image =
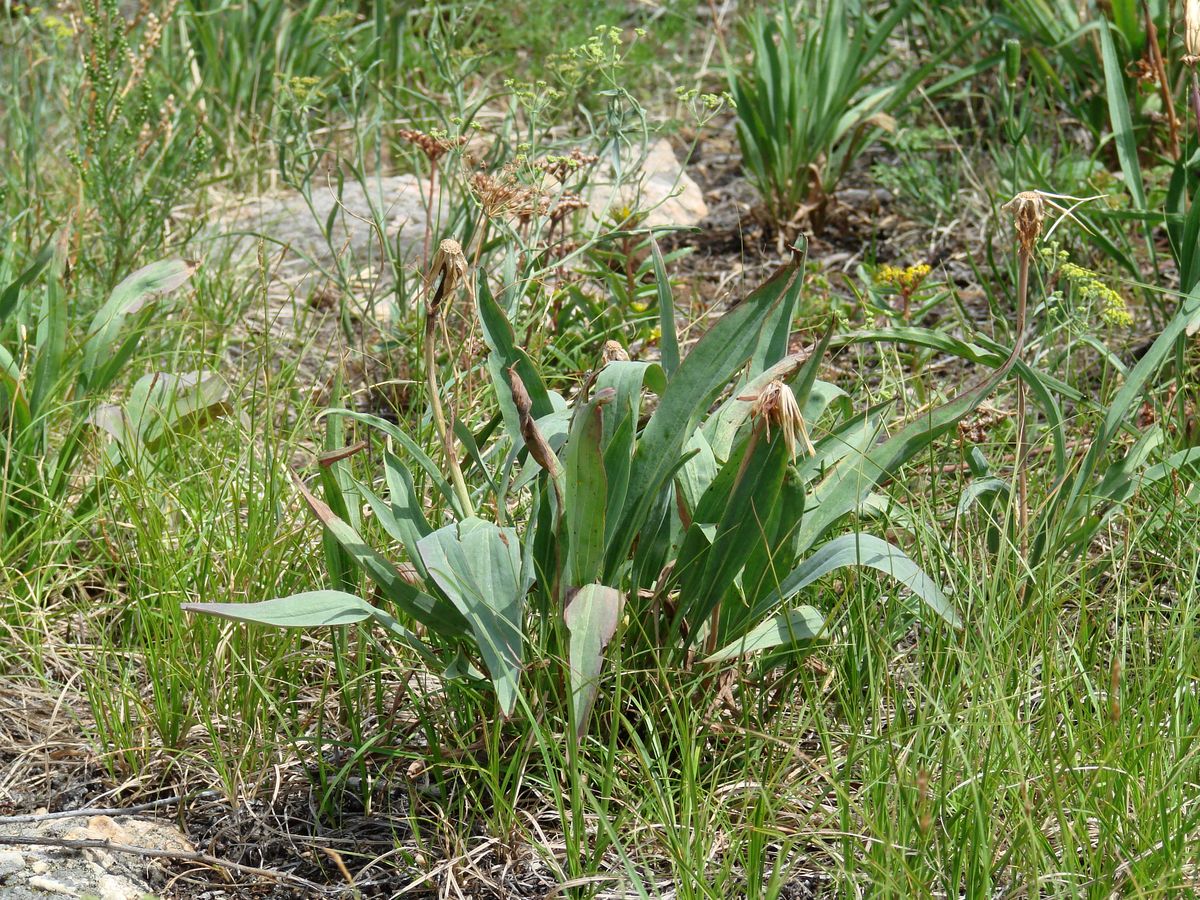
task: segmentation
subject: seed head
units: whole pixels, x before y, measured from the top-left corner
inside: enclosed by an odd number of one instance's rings
[[[452,239],[444,239],[440,244],[432,264],[427,283],[431,289],[437,286],[427,304],[428,322],[430,327],[438,318],[443,303],[465,279],[467,271],[467,261],[459,243]]]
[[[1200,0],[1186,0],[1184,7],[1184,37],[1187,54],[1184,59],[1185,63],[1194,66],[1200,59]]]
[[[1041,233],[1045,215],[1045,205],[1042,195],[1036,191],[1025,191],[1018,194],[1001,208],[1013,215],[1016,234],[1022,249],[1025,253],[1031,253]]]
[[[602,352],[602,364],[606,365],[610,362],[617,361],[629,361],[630,357],[628,353],[618,341],[610,340],[605,342]]]
[[[427,133],[410,129],[403,129],[398,132],[401,139],[417,147],[430,161],[435,163],[445,154],[451,150],[462,146],[468,139],[464,136],[451,138],[440,132]]]
[[[796,455],[796,447],[798,438],[807,456],[815,455],[815,449],[809,437],[801,410],[790,387],[780,380],[776,379],[769,383],[754,400],[751,412],[752,418],[761,423],[769,437],[770,430],[773,425],[780,428],[790,456],[794,459]]]

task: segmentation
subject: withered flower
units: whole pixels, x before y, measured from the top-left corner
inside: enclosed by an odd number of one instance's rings
[[[790,456],[795,459],[798,439],[805,453],[810,456],[815,455],[815,449],[809,437],[802,413],[791,388],[779,379],[775,379],[766,386],[753,401],[751,416],[755,421],[762,423],[769,438],[772,425],[778,427],[781,431]]]

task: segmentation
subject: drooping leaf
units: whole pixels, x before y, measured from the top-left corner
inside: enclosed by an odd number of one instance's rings
[[[406,614],[432,631],[452,639],[463,636],[467,630],[467,622],[457,609],[422,592],[408,582],[390,562],[367,544],[350,525],[334,514],[328,505],[311,493],[305,485],[297,479],[297,487],[312,511],[330,535],[380,588],[384,595]]]
[[[451,600],[470,628],[496,690],[499,704],[506,715],[511,715],[516,705],[519,679],[523,657],[523,633],[522,610],[526,587],[522,578],[521,548],[516,530],[501,527],[477,518],[469,518],[459,523],[446,526],[422,538],[418,544],[418,550],[431,577]]]
[[[84,383],[93,390],[103,390],[124,367],[136,347],[139,335],[122,336],[126,322],[159,298],[179,287],[189,279],[196,269],[196,263],[179,260],[169,260],[153,263],[144,267],[126,278],[115,288],[93,319],[83,345],[84,353],[81,374]]]
[[[800,606],[783,610],[761,622],[742,637],[720,649],[705,659],[706,663],[717,663],[759,651],[819,638],[823,633],[825,622],[820,612],[810,606]]]
[[[250,603],[216,602],[183,603],[180,607],[182,611],[214,616],[241,623],[291,628],[337,627],[372,620],[419,654],[431,665],[438,665],[438,660],[430,648],[390,616],[355,595],[342,591],[326,589],[300,593],[270,600]]]
[[[605,651],[615,632],[620,619],[624,601],[623,595],[613,588],[598,584],[588,584],[578,590],[570,600],[564,612],[564,617],[569,633],[569,655],[571,691],[576,735],[581,737],[586,731],[591,710],[598,693],[598,677],[602,668]]]
[[[957,629],[962,626],[961,619],[933,580],[902,550],[872,535],[861,533],[848,533],[833,539],[819,548],[785,578],[779,587],[756,605],[750,619],[756,621],[770,613],[775,607],[793,597],[801,590],[835,569],[851,566],[863,566],[873,568],[895,579],[911,591],[932,611]]]

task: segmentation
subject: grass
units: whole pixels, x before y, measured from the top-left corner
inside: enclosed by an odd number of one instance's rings
[[[6,497],[0,560],[0,696],[18,707],[36,696],[56,742],[65,718],[83,760],[0,721],[0,812],[78,804],[105,792],[119,804],[216,789],[224,822],[268,810],[291,823],[287,843],[268,835],[253,859],[206,825],[203,803],[181,817],[191,834],[233,859],[303,875],[351,897],[346,875],[316,847],[334,848],[363,895],[640,897],[953,896],[1189,896],[1200,887],[1199,547],[1195,538],[1200,353],[1186,318],[1195,265],[1196,138],[1178,5],[1151,2],[1182,144],[1177,157],[1158,85],[1143,91],[1132,73],[1147,39],[1137,3],[1084,4],[1085,32],[1034,3],[958,1],[899,13],[855,98],[904,84],[895,124],[872,116],[822,184],[819,223],[770,186],[791,173],[744,168],[725,87],[761,75],[748,27],[778,13],[703,5],[532,4],[510,15],[491,4],[148,2],[128,21],[112,0],[38,8],[0,1],[0,293],[59,231],[63,250],[21,290],[25,305],[0,321],[0,445]],[[604,561],[608,583],[638,585],[602,664],[598,696],[582,729],[556,584],[531,589],[519,686],[506,714],[469,641],[449,672],[367,623],[302,632],[252,627],[184,613],[183,603],[248,602],[336,587],[392,609],[313,520],[295,479],[330,501],[389,561],[414,562],[356,484],[393,498],[381,437],[327,407],[373,412],[413,438],[389,445],[432,529],[457,521],[456,504],[539,542],[539,560],[584,567],[586,514],[551,542],[552,491],[504,482],[526,464],[486,357],[503,330],[477,323],[472,290],[483,284],[514,328],[509,358],[569,404],[614,340],[635,359],[685,360],[716,310],[783,260],[772,224],[812,233],[789,344],[815,344],[832,318],[836,334],[818,374],[894,434],[1000,365],[1016,342],[1018,252],[1003,204],[1024,189],[1099,198],[1056,229],[1054,258],[1031,254],[1027,332],[1019,366],[955,432],[919,448],[834,526],[888,539],[934,577],[964,627],[927,615],[916,595],[871,569],[839,568],[797,596],[825,626],[821,637],[705,666],[697,625],[672,652],[628,637],[698,579]],[[352,179],[409,171],[427,189],[431,161],[402,131],[410,129],[456,144],[436,168],[444,213],[416,245],[385,248],[393,286],[364,299],[354,258],[334,244],[314,285],[280,283],[274,243],[239,258],[206,227],[215,208],[241,192],[320,189],[335,170]],[[690,152],[714,213],[697,232],[647,234],[639,215],[552,213],[615,156],[661,127]],[[203,370],[221,374],[230,399],[204,416],[167,418],[169,436],[115,452],[85,419],[94,404],[132,402],[145,375]],[[93,392],[77,379],[97,313],[118,282],[144,265],[174,258],[200,263],[188,283],[136,320],[137,343]],[[458,239],[472,273],[425,344],[423,250]],[[40,430],[21,430],[14,390],[39,380]],[[295,304],[310,342],[254,325]],[[760,161],[809,151],[754,131]],[[558,182],[536,166],[576,150],[586,160]],[[458,448],[463,483],[441,497],[447,448]],[[69,473],[44,478],[50,449],[66,446]],[[864,2],[838,9],[877,23],[889,8]],[[1116,290],[1133,320],[1124,323],[1095,285]],[[910,297],[895,273],[929,263]],[[806,423],[815,443],[830,442],[830,415]],[[895,195],[878,210],[860,198],[879,186]],[[1017,426],[1018,370],[1025,379],[1025,426]],[[1003,42],[1021,40],[1015,73]],[[1018,509],[1015,462],[1029,489]],[[564,451],[573,479],[591,471]]]

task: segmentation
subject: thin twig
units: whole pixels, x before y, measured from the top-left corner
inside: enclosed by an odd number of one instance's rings
[[[0,817],[0,828],[7,825],[33,823],[62,819],[98,816],[125,816],[153,810],[191,800],[211,799],[220,796],[217,791],[204,791],[196,793],[179,795],[125,807],[89,808],[34,814]]]

